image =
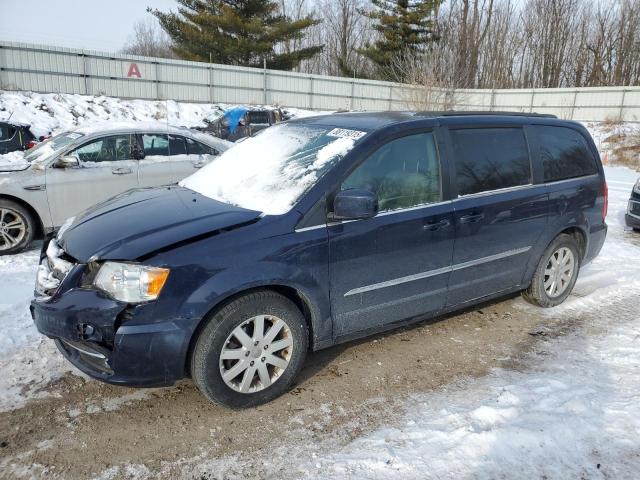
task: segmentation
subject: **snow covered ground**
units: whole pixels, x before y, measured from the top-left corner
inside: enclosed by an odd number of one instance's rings
[[[541,327],[540,333],[544,339],[519,369],[497,369],[481,379],[472,379],[432,392],[413,395],[404,402],[400,414],[391,411],[381,427],[347,444],[331,438],[319,441],[315,438],[279,446],[280,457],[265,463],[267,470],[305,478],[482,478],[637,478],[640,466],[640,235],[624,229],[624,214],[631,189],[639,174],[624,167],[605,167],[609,188],[609,235],[600,256],[582,270],[572,296],[562,306],[548,310],[537,309],[520,300],[513,305],[519,311],[551,316],[572,327],[569,335]],[[70,371],[80,375],[61,359],[51,341],[37,334],[28,311],[38,259],[37,250],[0,258],[0,411],[12,411],[33,399],[50,395],[46,384]],[[37,123],[56,132],[84,122],[112,119],[150,121],[169,116],[169,123],[187,125],[209,113],[215,114],[215,106],[139,101],[123,101],[102,97],[0,93],[0,120],[13,111],[15,120]],[[209,461],[199,458],[194,470],[203,476],[228,469],[242,472],[247,460],[236,456]]]

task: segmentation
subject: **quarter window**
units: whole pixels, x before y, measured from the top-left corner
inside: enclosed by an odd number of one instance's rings
[[[342,190],[354,188],[369,190],[377,195],[380,211],[392,210],[412,207],[439,201],[441,197],[440,184],[440,171],[437,152],[433,133],[422,133],[403,137],[393,140],[379,148],[349,175],[342,185]]]
[[[146,157],[153,156],[169,156],[169,143],[168,136],[164,134],[143,134],[142,136],[144,149]]]
[[[78,148],[74,152],[80,161],[85,162],[93,162],[114,161],[131,159],[131,135],[118,135],[101,138],[88,143]]]
[[[531,169],[527,145],[522,128],[485,128],[481,129],[466,129],[452,130],[451,134],[455,159],[458,195],[465,195],[523,185],[531,184]]]
[[[598,171],[594,159],[583,136],[574,130],[566,127],[532,126],[533,130],[537,133],[540,144],[541,158],[544,171],[544,181],[548,182],[594,174]]]

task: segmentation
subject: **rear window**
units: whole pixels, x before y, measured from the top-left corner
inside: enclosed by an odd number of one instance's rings
[[[537,133],[540,144],[541,159],[543,164],[545,182],[550,182],[594,174],[597,172],[595,160],[589,149],[584,137],[579,133],[572,129],[564,127],[540,126],[533,126],[532,129]]]
[[[458,194],[465,195],[529,184],[531,183],[531,169],[527,145],[523,130],[519,128],[483,128],[479,129],[460,129],[451,131],[455,159]]]
[[[248,119],[250,124],[269,124],[269,112],[265,111],[249,111],[248,114]]]

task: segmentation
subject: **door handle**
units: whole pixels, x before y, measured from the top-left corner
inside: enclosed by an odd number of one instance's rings
[[[429,223],[423,226],[423,230],[430,231],[435,231],[443,229],[449,226],[450,224],[449,220],[444,219],[436,222],[430,223]]]
[[[198,169],[204,166],[205,164],[205,162],[194,162],[193,164],[194,168]]]
[[[126,174],[130,174],[133,172],[131,168],[127,167],[120,167],[116,168],[113,168],[112,170],[112,174],[121,175]]]
[[[471,214],[462,216],[459,220],[461,224],[472,223],[476,223],[480,221],[484,218],[484,214],[480,213],[476,213],[478,214]]]

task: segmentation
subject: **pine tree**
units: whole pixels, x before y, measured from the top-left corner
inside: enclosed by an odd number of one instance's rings
[[[375,21],[374,29],[379,33],[379,39],[373,44],[359,51],[371,60],[377,68],[377,76],[383,79],[398,78],[397,72],[393,75],[390,70],[394,59],[400,59],[404,56],[414,55],[424,49],[427,43],[438,40],[435,30],[434,16],[443,0],[412,1],[408,0],[371,0],[375,8],[371,11],[362,13]]]
[[[302,39],[307,28],[320,22],[310,16],[293,21],[280,14],[277,3],[269,0],[177,0],[179,5],[177,13],[148,10],[159,19],[160,24],[173,41],[173,50],[178,57],[189,60],[209,62],[210,57],[214,63],[245,66],[262,67],[264,58],[269,68],[284,70],[290,70],[298,66],[301,61],[312,57],[321,51],[324,46],[314,46],[286,52],[281,46],[285,42]]]

